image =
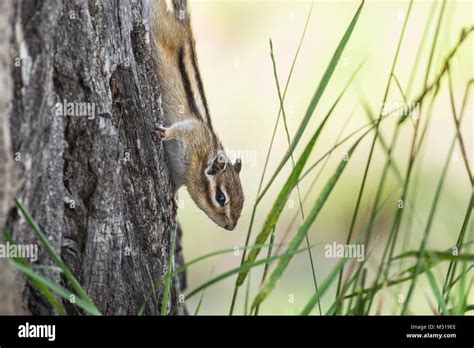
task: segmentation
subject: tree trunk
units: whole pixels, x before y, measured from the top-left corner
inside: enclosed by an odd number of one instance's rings
[[[11,141],[9,124],[8,119],[9,107],[12,94],[12,80],[9,72],[11,65],[11,58],[9,52],[9,42],[11,34],[11,30],[8,22],[12,12],[12,6],[6,2],[2,1],[0,3],[0,84],[3,88],[0,94],[0,228],[5,224],[7,214],[13,203],[14,190],[17,185],[17,180],[11,148]],[[0,314],[13,314],[21,312],[20,305],[20,299],[16,290],[14,274],[10,267],[7,259],[0,258]],[[0,234],[0,244],[4,243],[1,232]]]
[[[142,17],[142,3],[137,0],[101,1],[67,1],[45,0],[13,2],[9,24],[11,28],[13,94],[10,121],[13,152],[20,163],[22,183],[17,196],[26,207],[101,312],[110,315],[135,315],[151,293],[144,314],[156,315],[160,312],[163,285],[153,294],[153,286],[167,273],[172,233],[175,227],[172,215],[172,186],[163,147],[154,139],[153,126],[162,121],[161,96],[152,57],[147,23]],[[52,309],[40,295],[24,281],[22,291],[25,308],[33,314],[52,314]],[[17,243],[39,243],[34,234],[14,210],[9,216],[8,225]],[[168,306],[172,313],[184,313],[185,307],[178,302],[185,285],[184,276],[173,280],[171,297]],[[47,252],[40,246],[39,264],[52,264]],[[179,230],[174,261],[178,265],[182,262]],[[61,274],[47,271],[48,278],[67,285]],[[76,307],[68,306],[71,315],[79,313]]]

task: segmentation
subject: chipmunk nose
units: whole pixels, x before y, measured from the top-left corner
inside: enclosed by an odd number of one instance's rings
[[[233,230],[235,228],[235,224],[233,222],[229,222],[223,227],[228,230]]]

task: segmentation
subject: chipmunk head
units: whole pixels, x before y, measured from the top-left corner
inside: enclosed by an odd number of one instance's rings
[[[194,199],[199,207],[218,225],[228,230],[234,229],[240,216],[244,202],[244,198],[239,175],[241,168],[241,162],[238,158],[233,164],[228,160],[223,152],[219,151],[205,166],[202,177],[203,185],[200,185],[204,191],[199,199]]]

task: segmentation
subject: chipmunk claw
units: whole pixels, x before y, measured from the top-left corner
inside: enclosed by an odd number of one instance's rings
[[[166,131],[167,129],[163,126],[156,125],[154,129],[154,133],[157,135],[160,140],[162,140],[166,139]]]

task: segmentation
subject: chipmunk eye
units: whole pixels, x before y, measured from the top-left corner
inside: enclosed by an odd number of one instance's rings
[[[217,187],[216,194],[215,198],[218,203],[222,206],[226,205],[225,204],[226,198],[224,194],[219,187],[218,189]]]

